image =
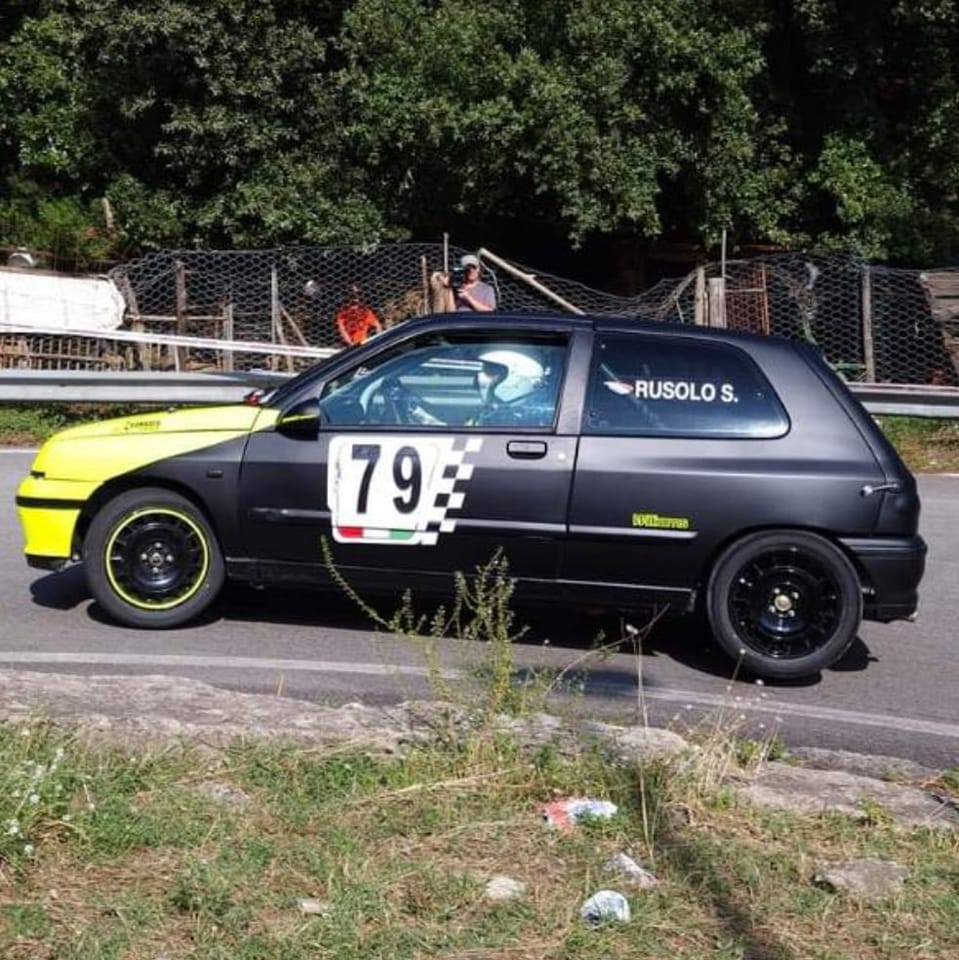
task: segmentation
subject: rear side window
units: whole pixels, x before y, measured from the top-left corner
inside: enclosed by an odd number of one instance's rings
[[[625,334],[599,336],[593,358],[584,426],[585,434],[734,438],[770,438],[782,436],[789,428],[785,410],[758,367],[743,351],[727,345],[698,342],[690,338],[671,339]]]

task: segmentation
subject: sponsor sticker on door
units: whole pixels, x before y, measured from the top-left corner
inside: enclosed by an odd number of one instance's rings
[[[640,399],[688,402],[709,404],[718,402],[726,404],[739,402],[734,386],[729,383],[696,382],[692,381],[660,379],[638,379],[631,382],[617,380],[605,381],[606,388],[620,396],[628,396]]]
[[[633,512],[632,517],[632,527],[668,530],[676,530],[685,531],[690,529],[690,519],[686,517],[663,516],[652,512]]]
[[[335,436],[330,443],[327,496],[331,512],[333,536],[337,542],[389,545],[435,545],[440,534],[453,532],[456,525],[455,513],[462,509],[474,466],[473,457],[481,450],[483,440],[478,437],[377,435],[361,434]]]

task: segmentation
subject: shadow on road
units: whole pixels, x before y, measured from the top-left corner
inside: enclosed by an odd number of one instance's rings
[[[220,599],[205,614],[182,629],[192,629],[217,622],[265,622],[306,627],[313,626],[369,632],[373,627],[368,618],[347,598],[333,591],[286,590],[277,588],[255,589],[246,584],[228,583]],[[614,613],[529,605],[517,606],[517,622],[529,628],[521,643],[525,648],[550,647],[585,651],[602,644],[612,644],[624,635],[625,617]],[[741,670],[737,673],[735,664],[714,644],[707,624],[701,616],[666,617],[655,624],[643,641],[642,652],[646,658],[667,657],[695,671],[728,680],[735,679],[749,684],[756,678]],[[90,599],[81,566],[73,566],[64,571],[43,576],[30,584],[34,603],[55,610],[71,610]],[[857,637],[843,658],[830,669],[842,672],[864,671],[877,660],[863,641]],[[400,602],[394,597],[371,598],[371,604],[388,618]],[[87,607],[86,614],[98,623],[111,624],[109,616],[94,602]],[[822,678],[819,674],[798,681],[778,682],[776,686],[806,686],[818,684]],[[628,621],[640,627],[647,622],[640,614],[630,614]],[[421,612],[432,613],[438,604],[428,603],[421,606]],[[630,642],[623,642],[618,650],[626,654],[632,651]]]
[[[31,583],[30,588],[33,602],[43,607],[60,610],[71,610],[90,598],[82,568],[78,564],[60,572],[47,574]]]
[[[642,651],[644,658],[667,657],[695,671],[727,680],[735,679],[747,684],[755,683],[756,677],[745,670],[737,670],[736,665],[715,643],[705,619],[696,615],[663,618],[654,625],[643,640]],[[637,614],[626,618],[615,614],[562,610],[540,607],[521,610],[521,620],[531,628],[524,642],[538,646],[548,639],[553,647],[584,649],[601,643],[610,644],[624,636],[624,621],[640,627],[647,621]],[[852,672],[866,670],[870,663],[878,662],[862,639],[857,637],[841,660],[831,667],[832,671]],[[816,685],[822,681],[822,674],[790,681],[766,681],[767,686],[788,687],[802,687]],[[619,652],[632,653],[632,646],[628,639],[620,643]],[[644,683],[650,687],[654,682],[647,676]]]

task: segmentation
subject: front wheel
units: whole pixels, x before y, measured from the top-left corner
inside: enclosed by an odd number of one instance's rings
[[[707,608],[712,632],[723,650],[749,671],[764,678],[785,680],[811,676],[839,660],[855,638],[862,616],[862,596],[860,580],[851,562],[839,548],[819,535],[797,531],[774,531],[750,535],[728,547],[714,566],[707,588]]]
[[[225,581],[225,567],[221,550],[211,526],[201,511],[188,499],[170,491],[158,488],[145,488],[121,494],[101,508],[94,518],[85,538],[82,552],[88,585],[95,599],[115,619],[126,625],[142,628],[168,628],[178,626],[192,619],[211,604]]]

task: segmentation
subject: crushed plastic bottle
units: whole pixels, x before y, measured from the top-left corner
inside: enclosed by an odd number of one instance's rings
[[[588,899],[581,908],[580,916],[588,924],[595,925],[610,921],[625,923],[630,921],[631,915],[629,904],[625,897],[620,893],[612,890],[600,890]]]
[[[571,832],[575,824],[587,818],[608,819],[614,816],[618,810],[617,805],[609,801],[586,798],[567,798],[546,804],[543,810],[543,816],[548,824],[564,832]]]

